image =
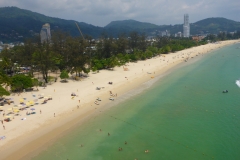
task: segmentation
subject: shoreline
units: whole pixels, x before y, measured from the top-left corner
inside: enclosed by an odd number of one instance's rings
[[[202,46],[195,47],[174,53],[169,54],[159,57],[155,57],[151,59],[134,63],[128,63],[129,71],[123,71],[122,67],[118,67],[113,71],[108,71],[104,70],[97,74],[90,74],[90,78],[80,82],[72,81],[67,84],[62,84],[58,82],[49,86],[45,90],[41,88],[41,90],[37,93],[44,92],[53,95],[53,100],[46,104],[33,107],[40,108],[45,112],[41,114],[33,115],[29,116],[26,121],[22,121],[17,118],[10,122],[6,123],[6,130],[10,129],[10,131],[6,131],[5,132],[6,139],[0,141],[1,151],[2,154],[0,159],[31,159],[32,156],[36,155],[48,146],[62,136],[71,131],[76,125],[80,125],[90,118],[96,116],[103,111],[107,110],[110,107],[125,100],[122,96],[126,95],[133,90],[135,90],[150,81],[150,86],[161,78],[170,73],[172,69],[179,66],[179,64],[185,64],[185,59],[191,55],[191,57],[196,57],[202,54],[205,54],[222,47],[239,42],[239,40],[234,40],[230,41],[226,41],[216,44],[209,44]],[[83,94],[75,91],[78,95],[75,100],[71,99],[70,95],[73,89],[71,87],[76,88],[77,84],[80,92],[81,87],[85,87]],[[109,96],[109,91],[113,91],[114,94],[117,93],[116,101],[112,102],[108,100]],[[98,96],[102,99],[99,105],[95,105],[94,102]],[[78,98],[81,99],[80,108],[77,110]],[[25,93],[23,96],[31,97],[31,93]],[[105,88],[100,90],[94,89],[99,86]],[[108,81],[112,81],[113,85],[106,84]],[[17,95],[13,98],[16,102],[18,98]],[[28,127],[19,127],[19,124],[27,126]],[[195,58],[191,58],[190,63],[195,60]],[[56,118],[52,115],[56,112]],[[147,88],[142,88],[141,91],[145,90]],[[21,122],[26,122],[26,124],[22,124]],[[58,91],[56,94],[55,89]],[[61,111],[58,110],[60,107]]]

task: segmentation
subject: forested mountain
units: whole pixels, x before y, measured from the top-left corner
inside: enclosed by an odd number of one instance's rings
[[[40,31],[43,24],[49,23],[52,31],[59,29],[63,31],[67,32],[73,36],[81,36],[73,20],[67,20],[45,16],[45,15],[15,7],[4,7],[0,9],[0,25],[1,23],[0,32],[0,41],[6,42],[23,41],[25,38],[34,36],[39,34]],[[117,37],[119,34],[124,33],[128,34],[133,31],[140,33],[144,33],[147,35],[155,35],[162,31],[168,30],[172,34],[179,32],[182,32],[182,24],[172,25],[157,25],[149,23],[141,22],[133,20],[125,20],[121,21],[114,21],[110,23],[104,27],[99,27],[89,24],[82,22],[77,22],[80,28],[84,35],[88,35],[94,38],[98,38],[100,36],[104,33],[114,37]],[[192,35],[204,33],[210,33],[215,34],[220,32],[218,31],[226,31],[230,32],[240,30],[240,22],[230,20],[223,18],[208,18],[191,24],[190,34]]]
[[[124,20],[120,21],[114,21],[110,22],[107,26],[104,27],[105,29],[110,35],[117,36],[117,34],[122,33],[128,33],[134,31],[140,32],[144,33],[143,32],[147,33],[160,28],[160,26],[154,24],[142,22],[137,21],[133,20]]]
[[[204,31],[206,34],[206,32],[211,33],[219,33],[219,31],[226,31],[230,32],[238,30],[239,32],[240,28],[240,22],[238,22],[224,18],[206,18],[208,19],[201,20],[197,22],[192,24],[191,27],[191,32],[195,33],[199,33],[200,31]]]
[[[49,17],[42,14],[37,13],[15,7],[3,7],[5,8],[0,8],[0,25],[1,23],[0,32],[0,40],[15,41],[22,40],[26,37],[30,37],[40,33],[41,28],[43,24],[48,23],[50,24],[51,28],[51,30],[55,30],[59,29],[63,31],[68,32],[72,35],[79,36],[80,34],[76,26],[75,21],[71,20],[67,20],[56,18]],[[78,24],[84,34],[90,35],[96,37],[102,32],[102,28],[101,27],[97,27],[86,23],[81,22],[79,23],[78,21]]]

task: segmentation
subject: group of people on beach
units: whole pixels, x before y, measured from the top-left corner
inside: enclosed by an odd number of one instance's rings
[[[5,125],[2,123],[5,121],[1,120],[2,125],[4,130],[5,130]],[[3,118],[5,115],[5,111],[3,114]]]
[[[115,94],[112,93],[112,91],[108,91],[110,92],[110,96],[117,97],[117,93]]]
[[[1,120],[2,125],[4,130],[5,130],[5,127],[3,123],[3,120]]]

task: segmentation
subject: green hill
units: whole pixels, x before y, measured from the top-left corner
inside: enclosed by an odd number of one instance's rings
[[[81,36],[73,20],[67,20],[45,16],[45,15],[15,7],[4,7],[0,9],[0,25],[1,23],[0,32],[0,41],[6,42],[23,41],[25,38],[34,36],[39,34],[43,24],[49,23],[51,27],[51,30],[55,30],[59,29],[63,31],[68,32],[73,36]],[[80,28],[83,34],[92,36],[93,38],[97,38],[104,32],[116,38],[119,34],[124,33],[128,34],[130,32],[135,31],[141,33],[146,33],[146,35],[155,35],[162,31],[168,30],[172,34],[179,32],[182,32],[183,28],[182,24],[170,25],[161,25],[161,26],[149,23],[141,22],[133,20],[124,20],[120,21],[114,21],[110,23],[104,27],[99,27],[89,24],[82,22],[78,22]],[[233,21],[223,18],[208,18],[191,24],[190,34],[193,35],[203,33],[219,33],[219,31],[233,31],[240,30],[240,22]]]
[[[30,37],[36,34],[40,33],[41,28],[43,24],[48,23],[50,24],[52,30],[60,29],[64,31],[68,32],[72,35],[78,36],[80,34],[76,26],[75,21],[71,20],[67,20],[56,18],[49,17],[42,14],[37,13],[15,7],[3,7],[5,8],[0,8],[0,25],[1,23],[0,31],[0,39],[2,39],[6,41],[13,41],[22,40],[26,37]],[[90,35],[94,37],[97,37],[102,32],[102,28],[81,22],[78,24],[83,34]]]
[[[170,25],[162,25],[160,26],[149,23],[140,22],[132,20],[125,20],[123,21],[114,21],[107,25],[105,28],[108,32],[114,35],[116,35],[116,33],[123,32],[127,33],[132,31],[143,32],[147,33],[148,35],[156,31],[163,31],[168,30],[172,34],[183,31],[183,26],[182,24]],[[193,35],[204,33],[209,33],[216,34],[220,32],[218,31],[223,31],[232,32],[238,30],[240,30],[240,22],[238,22],[224,18],[206,18],[208,19],[201,20],[197,22],[193,23],[190,24],[190,34]]]
[[[119,33],[128,33],[134,31],[142,33],[146,33],[150,32],[155,29],[158,29],[159,27],[159,26],[154,24],[143,22],[141,22],[133,20],[123,20],[121,21],[113,21],[106,26],[104,28],[107,33],[113,36],[118,36]]]
[[[240,30],[240,22],[238,22],[224,18],[206,18],[208,19],[201,20],[191,25],[191,29],[193,33],[198,33],[202,31],[206,33],[219,33],[219,31],[226,31],[231,32],[233,31]]]

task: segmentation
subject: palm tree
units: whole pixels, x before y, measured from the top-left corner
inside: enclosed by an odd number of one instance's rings
[[[10,79],[8,75],[6,74],[4,70],[6,70],[6,71],[10,69],[11,68],[10,65],[11,67],[10,63],[11,64],[10,60],[4,57],[0,62],[0,85],[4,85],[9,86],[10,84]]]

